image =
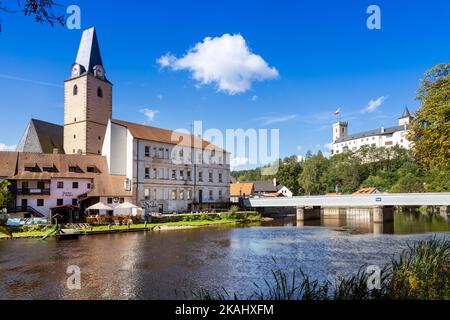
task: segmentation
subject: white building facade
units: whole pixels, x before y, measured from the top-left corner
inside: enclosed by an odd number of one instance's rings
[[[412,117],[407,107],[399,119],[398,126],[377,129],[355,134],[348,134],[348,122],[340,121],[333,124],[333,140],[331,154],[334,155],[345,152],[355,152],[364,146],[371,147],[388,147],[399,146],[405,149],[409,149],[412,147],[411,143],[407,138],[407,131],[412,118]]]
[[[223,150],[198,138],[188,135],[182,135],[185,141],[178,143],[176,138],[177,134],[172,131],[118,120],[111,120],[107,128],[102,153],[108,160],[111,175],[125,175],[131,187],[135,204],[144,208],[149,212],[159,212],[163,213],[176,212],[186,212],[224,207],[229,203],[230,195],[229,185],[230,181],[230,154]]]

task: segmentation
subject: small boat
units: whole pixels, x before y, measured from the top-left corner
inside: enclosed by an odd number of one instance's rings
[[[73,229],[61,229],[56,235],[56,239],[61,240],[66,240],[77,239],[82,235],[81,232],[77,231]]]

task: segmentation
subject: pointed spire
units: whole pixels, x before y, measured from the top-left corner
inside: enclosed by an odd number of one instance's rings
[[[407,106],[405,106],[405,108],[401,117],[402,118],[406,118],[411,117],[410,111],[409,110]]]
[[[97,37],[96,32],[94,26],[92,28],[85,30],[82,35],[78,52],[76,59],[76,63],[80,64],[88,73],[93,73],[94,66],[100,65],[103,67],[101,55]]]

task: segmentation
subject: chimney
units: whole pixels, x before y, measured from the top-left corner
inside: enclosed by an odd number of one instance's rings
[[[275,177],[273,180],[273,184],[275,188],[277,185],[277,181]]]
[[[384,133],[385,132],[385,128],[383,127],[381,127],[381,133]]]

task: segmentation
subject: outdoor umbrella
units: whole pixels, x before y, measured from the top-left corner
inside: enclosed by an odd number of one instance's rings
[[[89,211],[90,210],[108,211],[114,210],[113,209],[113,208],[107,205],[102,202],[99,202],[85,209]]]
[[[136,216],[136,213],[133,213],[133,211],[138,211],[132,209],[139,209],[139,207],[129,202],[125,202],[118,205],[118,206],[114,208],[114,214],[117,215],[131,215]]]

